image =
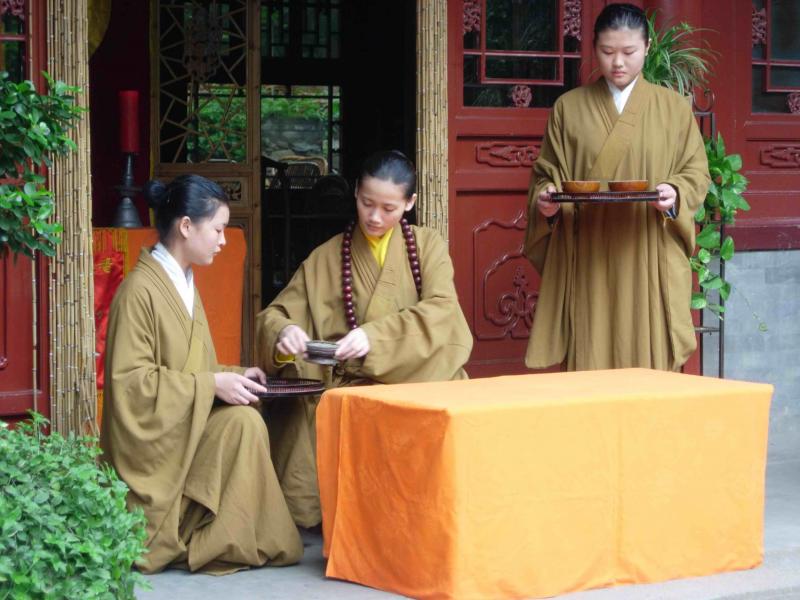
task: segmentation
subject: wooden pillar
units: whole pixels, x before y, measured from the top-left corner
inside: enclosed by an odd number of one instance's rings
[[[418,174],[418,192],[417,215],[419,224],[436,229],[444,239],[448,240],[448,146],[447,129],[448,107],[447,70],[447,0],[417,0],[417,110],[416,163]]]

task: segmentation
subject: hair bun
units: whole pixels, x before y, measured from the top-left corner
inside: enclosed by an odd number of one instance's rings
[[[156,210],[160,209],[166,204],[168,193],[167,187],[163,182],[154,179],[145,183],[143,187],[143,194],[150,207]]]

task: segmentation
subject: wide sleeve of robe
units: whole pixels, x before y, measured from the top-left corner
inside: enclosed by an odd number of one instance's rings
[[[460,306],[454,284],[454,269],[445,243],[434,229],[415,227],[415,232],[420,256],[422,285],[420,300],[415,304],[361,325],[369,339],[371,348],[360,370],[363,376],[385,383],[446,380],[464,378],[462,366],[469,360],[473,342],[472,336]]]
[[[256,363],[270,375],[274,375],[286,365],[276,363],[276,348],[279,338],[280,332],[289,325],[297,325],[309,334],[313,335],[309,303],[309,295],[306,285],[305,263],[303,263],[294,274],[289,283],[280,293],[271,304],[256,316]]]
[[[538,209],[538,196],[549,185],[553,185],[560,191],[563,181],[574,180],[568,150],[564,142],[564,107],[559,98],[554,105],[549,117],[539,156],[534,164],[531,174],[528,201],[528,228],[525,243],[525,252],[539,273],[543,272],[546,255],[551,234],[556,224],[563,220],[571,220],[573,206],[568,204],[563,205],[558,213],[549,219],[543,216]]]

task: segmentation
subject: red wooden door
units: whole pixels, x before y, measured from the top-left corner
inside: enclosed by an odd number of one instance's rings
[[[27,416],[27,410],[34,409],[48,417],[50,413],[47,397],[48,370],[47,301],[47,261],[40,260],[33,264],[28,258],[6,256],[0,260],[0,419],[14,421]],[[0,31],[0,70],[7,70],[14,81],[31,77],[39,90],[45,89],[41,73],[46,60],[44,44],[46,30],[44,0],[30,0],[20,5],[11,3],[0,5],[2,24]]]
[[[521,252],[527,219],[527,194],[531,167],[538,154],[550,107],[561,93],[587,80],[592,70],[592,28],[595,17],[606,3],[600,0],[534,0],[522,3],[516,0],[448,1],[449,170],[449,234],[458,294],[476,341],[467,370],[472,377],[525,372],[524,359],[540,278]]]
[[[48,408],[42,404],[34,383],[37,378],[34,369],[34,349],[34,329],[33,278],[34,270],[29,259],[20,256],[15,262],[10,256],[0,260],[0,420],[25,416],[28,410],[34,408],[46,414]]]
[[[752,211],[742,214],[732,232],[738,249],[787,249],[800,247],[800,88],[800,2],[779,0],[736,0],[721,11],[717,3],[706,0],[703,6],[703,26],[711,30],[706,36],[710,44],[721,53],[712,85],[716,97],[717,127],[726,140],[728,152],[741,153],[744,165],[743,172],[750,182],[747,195]]]

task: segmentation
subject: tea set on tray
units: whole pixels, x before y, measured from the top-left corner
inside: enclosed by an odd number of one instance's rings
[[[551,201],[558,202],[619,202],[642,201],[652,201],[660,199],[658,191],[648,190],[648,180],[632,180],[612,181],[608,182],[609,191],[600,191],[601,181],[585,181],[575,180],[573,181],[564,181],[562,185],[563,191],[551,194]]]
[[[324,382],[314,379],[268,377],[265,385],[267,392],[255,394],[260,398],[271,398],[290,397],[321,394],[325,389]],[[339,362],[334,356],[337,347],[337,343],[320,340],[306,341],[306,353],[303,360],[326,366],[335,366]]]

